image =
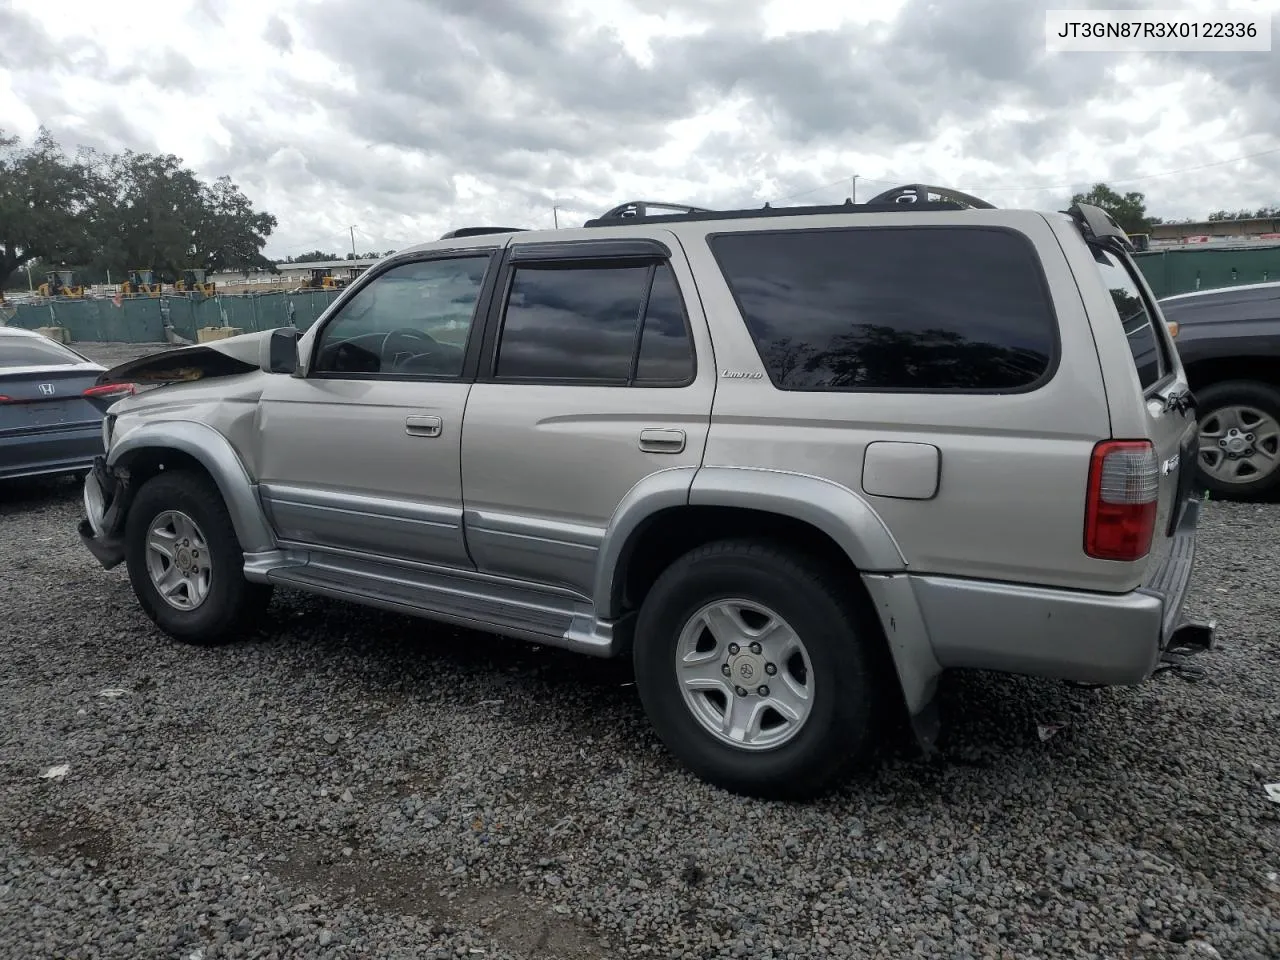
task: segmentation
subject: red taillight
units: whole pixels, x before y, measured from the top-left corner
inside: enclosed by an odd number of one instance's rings
[[[4,395],[0,395],[0,403],[8,403],[13,402],[12,398]]]
[[[87,388],[83,392],[84,397],[104,398],[121,397],[135,394],[136,386],[131,383],[117,383],[100,385]]]
[[[1159,468],[1153,445],[1148,441],[1104,441],[1094,447],[1089,474],[1085,527],[1085,551],[1090,557],[1128,562],[1140,559],[1149,553],[1154,532],[1159,492]]]

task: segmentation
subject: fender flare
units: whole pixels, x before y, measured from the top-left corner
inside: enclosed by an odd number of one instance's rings
[[[923,617],[906,574],[907,562],[899,545],[873,506],[858,493],[838,483],[802,473],[767,468],[691,466],[664,470],[646,477],[627,493],[612,517],[600,549],[594,595],[597,616],[606,621],[621,617],[621,573],[645,521],[664,510],[685,505],[736,507],[783,515],[809,524],[829,535],[853,563],[870,595],[875,614],[882,627],[908,713],[913,719],[928,713],[940,671]],[[916,732],[930,743],[932,734],[921,734],[928,724]]]
[[[108,453],[106,466],[127,468],[130,462],[140,454],[152,450],[174,450],[189,456],[202,465],[212,478],[225,502],[242,549],[246,554],[275,549],[275,540],[257,495],[257,487],[234,448],[222,434],[202,422],[187,420],[160,420],[142,423],[121,436]]]
[[[805,522],[832,537],[862,574],[898,572],[907,568],[902,551],[879,515],[865,499],[845,486],[806,474],[773,469],[741,467],[686,467],[669,468],[647,476],[633,487],[615,509],[601,544],[593,594],[597,615],[609,621],[621,615],[621,581],[619,575],[644,523],[661,511],[680,506],[718,506],[760,510]]]

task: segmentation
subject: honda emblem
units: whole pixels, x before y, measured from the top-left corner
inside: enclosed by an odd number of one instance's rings
[[[42,383],[38,385],[40,393],[45,396],[52,396],[55,392],[55,385],[52,383]]]

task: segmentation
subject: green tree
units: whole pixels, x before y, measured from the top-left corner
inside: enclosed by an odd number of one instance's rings
[[[47,130],[41,128],[30,146],[0,130],[0,282],[9,280],[17,270],[37,260],[48,267],[82,263],[92,258],[96,245],[88,213],[94,192],[92,171],[80,160],[69,158]]]
[[[322,262],[337,261],[342,259],[337,253],[316,250],[304,253],[291,258],[291,262],[296,263],[303,264],[315,262]]]
[[[1234,211],[1220,210],[1209,213],[1208,221],[1215,221],[1247,219],[1280,218],[1280,205],[1260,208],[1256,210],[1238,210]]]
[[[262,270],[278,272],[273,262],[261,253],[267,239],[278,224],[277,218],[268,213],[255,211],[250,201],[228,176],[221,176],[211,184],[201,184],[201,216],[195,226],[193,241],[198,265],[211,272],[227,270]]]
[[[275,269],[261,251],[278,220],[272,215],[255,211],[250,201],[227,176],[208,183],[202,181],[175,156],[127,152],[93,159],[98,188],[93,209],[98,245],[91,272],[113,271],[118,277],[131,269],[147,268],[175,280],[187,269],[214,271]]]
[[[72,159],[43,127],[30,147],[0,131],[0,280],[9,280],[20,267],[39,261],[42,270],[65,266],[75,269],[79,283],[122,279],[130,269],[148,269],[174,280],[185,270],[275,269],[261,251],[277,222],[275,216],[254,210],[252,203],[227,176],[206,183],[175,156],[132,152],[111,155],[82,149]]]
[[[1145,196],[1139,192],[1131,192],[1121,195],[1104,183],[1098,182],[1087,192],[1073,195],[1072,202],[1094,205],[1110,213],[1127,233],[1136,234],[1149,232],[1151,226],[1162,222],[1160,218],[1147,215]]]

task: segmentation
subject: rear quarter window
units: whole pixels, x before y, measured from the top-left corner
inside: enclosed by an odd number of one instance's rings
[[[806,391],[1012,392],[1033,389],[1052,375],[1057,355],[1057,327],[1047,287],[1034,247],[1024,236],[1009,230],[981,227],[891,227],[731,233],[711,237],[710,244],[773,383],[780,389]]]
[[[1171,368],[1154,325],[1154,320],[1139,287],[1133,276],[1119,257],[1109,251],[1093,247],[1092,253],[1126,336],[1128,346],[1144,391],[1159,382]]]
[[[43,340],[29,337],[5,336],[0,338],[0,367],[18,367],[78,364],[87,362],[85,358],[51,340]]]

